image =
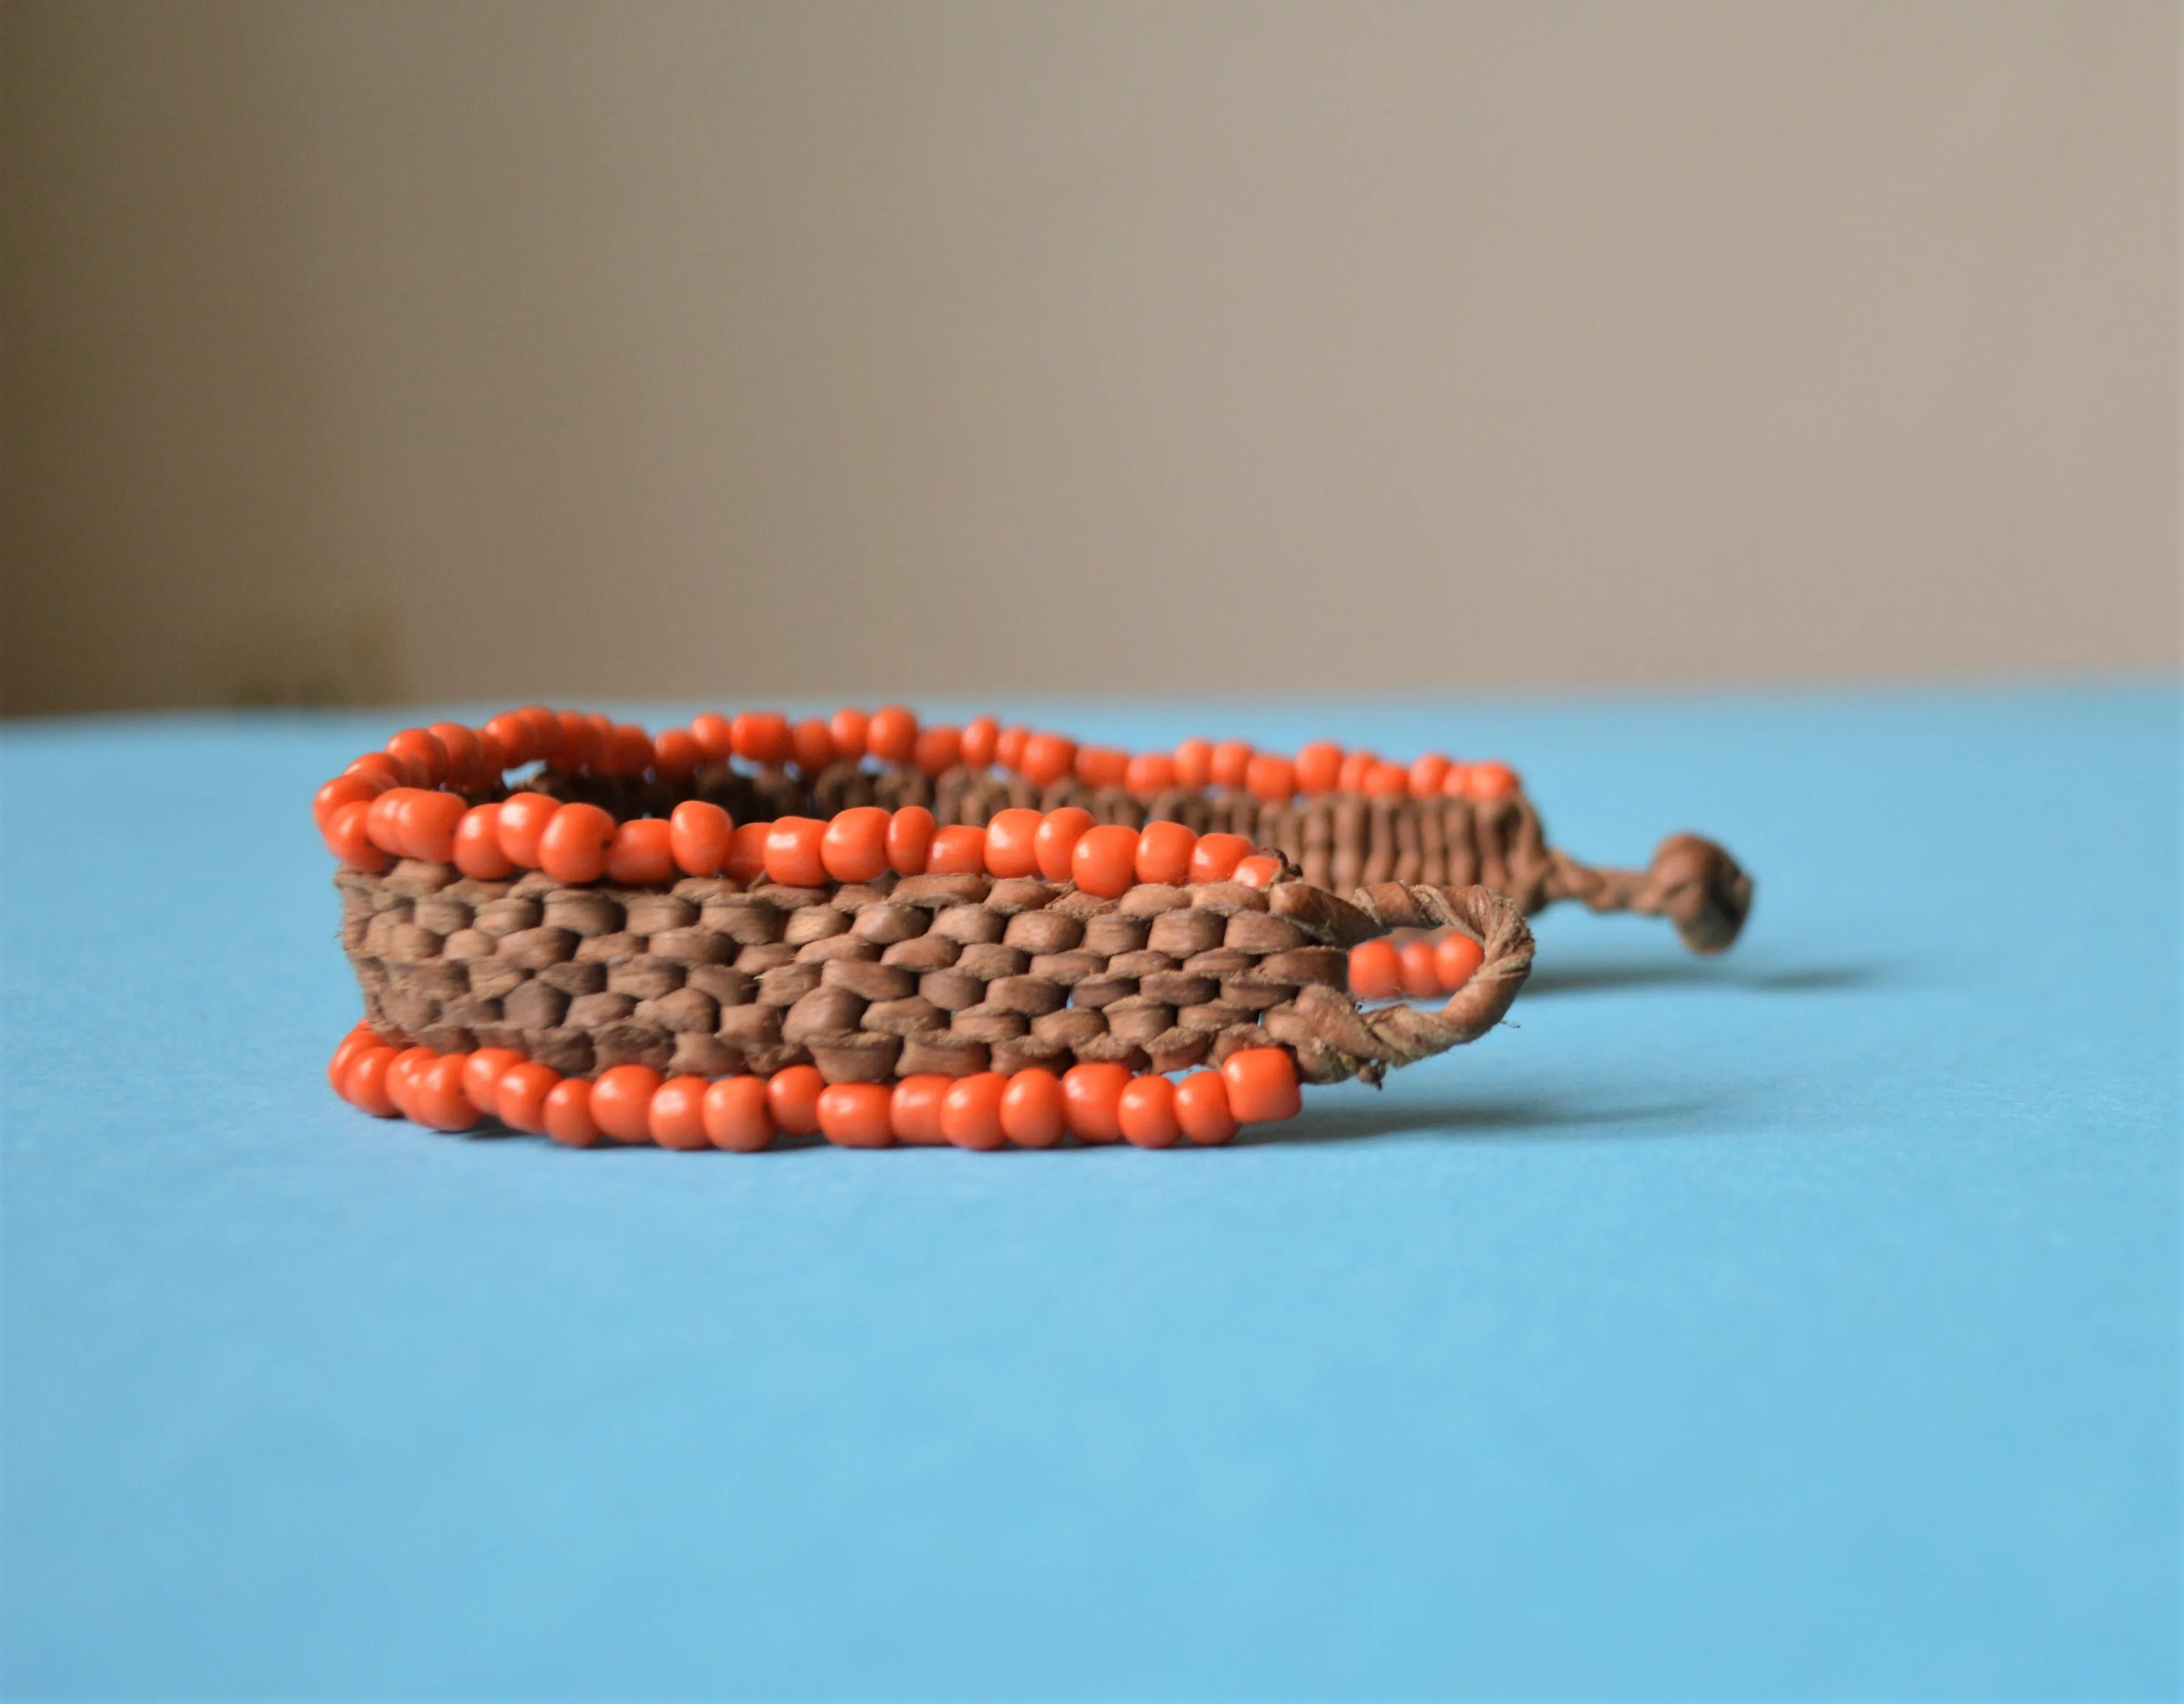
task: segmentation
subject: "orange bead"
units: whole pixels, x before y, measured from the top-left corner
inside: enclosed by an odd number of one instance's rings
[[[1200,837],[1193,851],[1189,874],[1190,883],[1203,883],[1230,880],[1240,861],[1252,851],[1251,842],[1241,836],[1225,833],[1213,833]]]
[[[1230,1112],[1242,1125],[1276,1122],[1295,1116],[1301,1109],[1301,1097],[1293,1057],[1284,1049],[1273,1047],[1241,1050],[1230,1055],[1220,1067],[1227,1090]]]
[[[492,787],[499,785],[504,771],[513,766],[500,740],[490,730],[481,728],[472,734],[478,743],[477,771],[480,786]]]
[[[762,880],[766,875],[765,849],[772,825],[765,821],[738,827],[734,831],[722,873],[748,887]]]
[[[1407,794],[1409,787],[1408,771],[1398,764],[1377,761],[1366,773],[1363,778],[1362,790],[1370,797],[1401,797]]]
[[[691,799],[677,805],[669,819],[669,850],[674,866],[686,875],[705,877],[719,874],[727,858],[734,833],[733,821],[727,811],[709,801]]]
[[[502,851],[515,866],[526,868],[538,868],[540,843],[548,823],[560,807],[560,801],[543,794],[525,791],[513,794],[499,804],[497,822]]]
[[[643,727],[632,724],[617,724],[611,727],[602,757],[593,766],[599,771],[611,776],[634,777],[644,775],[651,766],[655,755],[653,740]]]
[[[1061,1079],[1066,1120],[1070,1130],[1079,1140],[1089,1144],[1112,1144],[1122,1139],[1118,1112],[1120,1096],[1133,1075],[1126,1066],[1112,1061],[1078,1064],[1065,1072]]]
[[[626,1143],[643,1143],[650,1141],[649,1106],[653,1095],[664,1081],[661,1072],[645,1065],[628,1064],[612,1067],[602,1072],[592,1084],[590,1116],[602,1134]]]
[[[1175,1086],[1164,1076],[1149,1074],[1134,1077],[1123,1089],[1117,1103],[1117,1122],[1123,1139],[1141,1148],[1173,1147],[1182,1133],[1175,1107]]]
[[[989,716],[980,716],[965,726],[961,738],[961,761],[975,769],[988,768],[994,762],[1000,729],[996,719]]]
[[[958,824],[937,830],[928,850],[926,872],[939,874],[968,873],[983,875],[986,867],[986,829]]]
[[[387,741],[385,750],[401,766],[410,785],[420,788],[432,787],[448,775],[447,753],[437,738],[424,729],[404,730]]]
[[[1445,798],[1462,798],[1468,794],[1470,765],[1463,762],[1453,762],[1444,777],[1441,791]]]
[[[1360,749],[1349,752],[1343,757],[1337,777],[1337,790],[1348,793],[1362,792],[1367,775],[1379,761],[1377,755],[1368,749]]]
[[[1093,746],[1079,749],[1072,769],[1078,781],[1091,789],[1123,786],[1130,760],[1129,755],[1117,747]]]
[[[1413,938],[1399,948],[1400,973],[1403,994],[1412,999],[1431,999],[1440,992],[1433,944],[1422,938]]]
[[[406,857],[406,844],[401,824],[401,811],[407,800],[420,790],[405,785],[390,788],[368,804],[366,821],[369,838],[382,851]]]
[[[1176,763],[1173,755],[1166,753],[1144,753],[1129,758],[1123,783],[1129,792],[1139,798],[1148,798],[1176,786]]]
[[[1400,953],[1394,944],[1383,938],[1359,943],[1350,949],[1348,969],[1349,992],[1358,1000],[1383,1000],[1396,997],[1402,988],[1402,969]]]
[[[1209,779],[1214,786],[1233,788],[1243,787],[1254,749],[1245,741],[1229,740],[1218,743],[1212,749],[1209,760]]]
[[[706,762],[725,764],[734,755],[733,726],[728,719],[715,712],[705,712],[694,718],[690,726],[689,735]]]
[[[501,749],[504,767],[515,767],[537,760],[538,756],[537,732],[532,722],[519,711],[505,711],[488,719],[482,732],[493,737]]]
[[[398,1111],[389,1093],[387,1082],[388,1069],[398,1051],[389,1045],[364,1048],[353,1055],[345,1071],[340,1091],[344,1100],[376,1117],[393,1117]]]
[[[1415,760],[1410,767],[1407,777],[1408,790],[1412,797],[1421,799],[1438,796],[1452,763],[1446,755],[1430,751]]]
[[[1006,878],[1034,875],[1038,868],[1034,839],[1043,820],[1040,812],[1027,808],[1011,808],[997,812],[986,827],[985,850],[987,871],[994,877]]]
[[[415,1045],[399,1049],[387,1068],[386,1087],[388,1096],[404,1117],[416,1120],[413,1097],[418,1074],[437,1061],[438,1055],[431,1049]]]
[[[825,1084],[816,1066],[795,1065],[777,1071],[766,1080],[767,1106],[779,1130],[793,1135],[811,1135],[819,1133],[816,1105]]]
[[[315,795],[312,807],[314,823],[323,833],[335,811],[348,804],[359,802],[368,804],[392,785],[382,778],[358,774],[344,774],[324,784]]]
[[[837,710],[827,724],[835,761],[856,762],[866,753],[870,716],[861,710],[845,706]]]
[[[914,760],[918,769],[928,776],[936,777],[962,761],[963,738],[961,731],[949,725],[926,728],[918,734],[914,751]]]
[[[821,863],[827,877],[842,883],[868,883],[887,869],[887,835],[890,812],[879,806],[855,806],[838,812],[824,825],[819,848]]]
[[[660,732],[653,741],[650,766],[654,774],[665,782],[681,782],[692,774],[705,756],[693,734],[684,730],[670,728]]]
[[[1476,799],[1492,800],[1511,797],[1521,789],[1518,774],[1506,764],[1490,760],[1469,764],[1466,782],[1466,795]]]
[[[1049,1070],[1028,1066],[1011,1074],[999,1106],[1002,1133],[1016,1145],[1034,1150],[1056,1146],[1067,1127],[1061,1080]]]
[[[495,1088],[495,1111],[501,1122],[510,1128],[530,1134],[545,1134],[545,1100],[551,1091],[562,1079],[560,1073],[538,1062],[524,1062],[511,1066],[501,1073]]]
[[[998,731],[994,743],[994,760],[1001,767],[1011,770],[1020,769],[1025,745],[1031,737],[1032,730],[1022,725],[1014,725]]]
[[[1229,1109],[1225,1080],[1218,1071],[1201,1071],[1186,1075],[1176,1086],[1174,1102],[1175,1118],[1184,1137],[1200,1145],[1221,1145],[1233,1139],[1240,1127]]]
[[[592,1083],[580,1078],[564,1078],[547,1092],[542,1104],[541,1121],[545,1133],[554,1141],[571,1147],[590,1147],[598,1142],[600,1133],[590,1113]]]
[[[1243,785],[1256,798],[1266,803],[1285,804],[1296,792],[1296,771],[1293,760],[1273,753],[1254,753],[1246,766]]]
[[[890,704],[873,713],[866,732],[866,749],[878,761],[897,765],[908,763],[916,753],[920,735],[917,716],[904,705]]]
[[[822,1089],[816,1107],[820,1132],[830,1144],[851,1148],[885,1148],[892,1144],[890,1109],[892,1095],[890,1087],[875,1082],[833,1083]]]
[[[1186,825],[1171,821],[1148,823],[1139,834],[1135,862],[1135,876],[1139,882],[1181,885],[1188,881],[1190,859],[1198,838]]]
[[[943,1095],[940,1111],[941,1133],[954,1146],[976,1150],[992,1150],[1003,1147],[1006,1139],[1001,1117],[1001,1105],[1010,1080],[1002,1073],[989,1071],[956,1079]]]
[[[828,879],[821,849],[827,824],[802,816],[784,816],[768,825],[764,844],[765,872],[771,881],[788,886],[810,888],[823,886]]]
[[[466,1054],[453,1053],[442,1055],[412,1073],[410,1102],[413,1120],[441,1133],[452,1133],[471,1129],[479,1122],[480,1114],[465,1093],[463,1078],[470,1060]]]
[[[953,1079],[942,1075],[925,1073],[903,1078],[895,1083],[890,1099],[891,1128],[896,1140],[907,1145],[944,1145],[947,1141],[939,1127],[940,1105]]]
[[[792,732],[792,755],[795,766],[807,777],[816,776],[832,764],[836,755],[832,734],[827,722],[815,718],[798,723]]]
[[[566,773],[576,773],[589,767],[604,749],[604,733],[590,717],[578,711],[565,710],[555,714],[560,732],[549,764]]]
[[[551,764],[558,749],[561,736],[560,719],[554,711],[535,704],[520,710],[513,713],[531,729],[531,738],[525,749],[528,755],[526,760]]]
[[[368,1047],[383,1044],[367,1024],[359,1024],[337,1045],[329,1064],[328,1073],[329,1083],[337,1094],[344,1093],[343,1086],[348,1068],[358,1054]]]
[[[794,753],[793,736],[786,719],[780,713],[752,711],[738,714],[731,723],[732,746],[734,755],[760,767],[779,767],[788,763]]]
[[[1063,735],[1048,732],[1034,732],[1024,743],[1017,768],[1034,785],[1044,788],[1072,775],[1077,751],[1076,743]]]
[[[769,1105],[768,1079],[755,1075],[738,1075],[713,1081],[702,1099],[701,1117],[706,1136],[716,1148],[728,1151],[756,1152],[769,1145],[777,1128]]]
[[[408,785],[408,772],[406,767],[382,750],[365,754],[344,766],[343,774],[381,777],[387,786]]]
[[[1192,737],[1179,743],[1174,749],[1173,757],[1175,786],[1189,790],[1197,790],[1207,785],[1211,777],[1213,746],[1210,741],[1201,737]]]
[[[432,797],[431,789],[399,786],[387,790],[370,802],[367,821],[373,843],[398,857],[410,857],[409,831],[405,822],[405,814],[414,800]]]
[[[683,1151],[703,1150],[711,1145],[703,1119],[703,1102],[709,1088],[708,1079],[694,1074],[666,1078],[653,1093],[646,1112],[650,1139],[660,1147]]]
[[[331,1085],[338,1094],[348,1066],[357,1053],[367,1046],[382,1044],[367,1022],[359,1022],[338,1041],[329,1064],[328,1077]]]
[[[1280,875],[1284,867],[1282,860],[1279,857],[1267,855],[1252,855],[1239,860],[1230,879],[1256,888],[1264,888],[1271,885]]]
[[[1342,748],[1330,741],[1317,741],[1301,748],[1295,760],[1295,775],[1298,788],[1309,794],[1318,794],[1334,790],[1340,777],[1343,757]]]
[[[459,794],[434,790],[418,789],[411,792],[398,809],[398,820],[405,855],[424,861],[445,864],[453,862],[455,833],[467,807]]]
[[[453,862],[464,875],[478,880],[499,880],[512,874],[515,867],[501,846],[499,827],[499,805],[488,804],[471,808],[464,814],[457,827],[453,848]]]
[[[1139,836],[1137,830],[1111,823],[1091,827],[1076,841],[1070,860],[1069,874],[1080,889],[1102,898],[1117,898],[1134,884]]]
[[[426,731],[439,742],[446,756],[447,767],[445,779],[449,785],[462,788],[478,786],[488,779],[483,773],[482,749],[474,732],[464,724],[445,721],[431,724]]]
[[[937,830],[936,821],[932,812],[921,805],[908,805],[894,811],[889,818],[884,839],[887,866],[900,876],[910,876],[926,872],[929,854]]]
[[[658,885],[672,880],[676,872],[671,848],[672,829],[667,819],[639,818],[619,825],[608,854],[605,875],[614,885],[627,887]]]
[[[325,842],[335,856],[351,867],[376,874],[389,867],[393,860],[371,840],[369,832],[370,804],[357,800],[340,807],[331,818],[325,830]]]
[[[1452,993],[1466,986],[1483,961],[1484,950],[1482,944],[1459,932],[1452,930],[1441,938],[1435,945],[1435,975],[1441,992]]]
[[[511,1067],[524,1062],[524,1055],[512,1049],[484,1047],[469,1055],[463,1075],[463,1089],[473,1106],[482,1114],[498,1117],[498,1084],[502,1076]]]
[[[556,881],[574,885],[596,881],[606,870],[609,855],[616,838],[616,825],[613,817],[601,807],[584,802],[560,805],[549,821],[538,841],[538,866]]]
[[[1070,805],[1045,814],[1034,837],[1034,851],[1039,873],[1048,881],[1061,882],[1070,877],[1072,852],[1079,840],[1094,827],[1095,820],[1088,810]]]

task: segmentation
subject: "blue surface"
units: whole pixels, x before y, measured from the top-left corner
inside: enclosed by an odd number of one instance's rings
[[[1630,703],[1069,708],[1066,726],[1147,743],[1205,727],[1291,744],[1311,733],[1507,754],[1525,770],[1558,841],[1593,859],[1641,863],[1659,833],[1693,826],[1722,838],[1761,878],[1753,926],[1726,961],[1688,961],[1663,925],[1552,912],[1514,1027],[1370,1089],[1320,1090],[1282,1139],[1221,1151],[586,1153],[370,1122],[330,1096],[322,1063],[357,1011],[307,792],[389,721],[238,717],[14,726],[0,737],[5,819],[5,1664],[8,1696],[1585,1693],[2164,1694],[2179,1685],[2179,699],[2153,687]]]

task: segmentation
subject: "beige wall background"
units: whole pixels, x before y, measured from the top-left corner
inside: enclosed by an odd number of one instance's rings
[[[6,710],[441,698],[1071,689],[1430,688],[1825,680],[2175,667],[2178,654],[2178,19],[2170,3],[8,3],[0,19],[0,523]]]

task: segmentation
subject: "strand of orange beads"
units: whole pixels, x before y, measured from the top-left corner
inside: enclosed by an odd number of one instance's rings
[[[572,1146],[649,1144],[683,1150],[761,1151],[780,1134],[822,1137],[838,1146],[949,1145],[976,1150],[1054,1148],[1067,1134],[1086,1146],[1126,1143],[1143,1148],[1225,1144],[1244,1127],[1284,1121],[1301,1110],[1295,1061],[1280,1048],[1238,1050],[1215,1068],[1171,1078],[1106,1063],[1080,1064],[1058,1074],[1039,1067],[961,1076],[913,1075],[893,1083],[825,1083],[815,1066],[796,1064],[765,1076],[671,1077],[642,1064],[611,1066],[594,1079],[564,1076],[507,1048],[443,1054],[424,1047],[396,1047],[360,1023],[335,1049],[328,1078],[345,1101],[377,1117],[401,1117],[449,1134],[473,1129],[487,1120]]]
[[[1142,797],[1173,787],[1240,788],[1266,803],[1340,791],[1390,797],[1507,799],[1522,788],[1515,771],[1500,761],[1461,762],[1429,752],[1405,766],[1324,740],[1306,744],[1293,758],[1234,740],[1185,739],[1170,752],[1135,754],[980,716],[965,727],[922,727],[909,708],[894,704],[870,714],[852,706],[792,725],[780,712],[707,713],[656,737],[599,714],[532,707],[502,713],[476,729],[448,721],[402,731],[321,788],[314,800],[314,817],[336,855],[354,867],[376,871],[400,856],[454,862],[482,878],[509,874],[515,867],[543,868],[564,880],[657,881],[688,868],[663,830],[643,827],[621,837],[596,805],[556,829],[547,864],[528,821],[544,809],[545,794],[517,794],[516,824],[504,834],[488,816],[472,822],[444,800],[497,786],[504,771],[538,762],[572,774],[682,779],[702,763],[738,760],[759,768],[794,766],[809,777],[839,761],[911,764],[931,777],[959,765],[1010,768],[1040,787],[1072,777],[1089,787],[1121,786]],[[716,820],[696,811],[683,832],[691,856],[723,830]]]
[[[872,881],[883,874],[981,873],[999,878],[1038,875],[1113,898],[1137,882],[1199,883],[1235,880],[1262,888],[1282,871],[1280,858],[1255,852],[1248,838],[1228,833],[1197,834],[1182,824],[1161,821],[1140,830],[1097,823],[1081,808],[1002,810],[983,827],[941,827],[926,807],[852,806],[826,820],[791,815],[738,827],[722,807],[699,799],[682,801],[665,818],[643,817],[619,822],[603,807],[528,791],[471,805],[457,792],[365,781],[373,768],[328,782],[315,806],[330,849],[348,866],[375,873],[400,857],[451,865],[474,879],[503,879],[518,869],[537,869],[563,883],[637,886],[714,875],[799,887]],[[347,798],[351,779],[374,789],[369,799]]]
[[[1340,790],[1376,796],[1507,798],[1521,789],[1516,772],[1498,761],[1461,763],[1432,752],[1404,766],[1324,741],[1307,744],[1293,758],[1234,741],[1183,740],[1172,752],[1135,755],[981,716],[965,727],[922,727],[909,708],[890,704],[870,714],[850,706],[793,725],[779,712],[707,713],[655,737],[599,714],[533,707],[499,714],[478,729],[446,721],[402,731],[318,789],[313,815],[333,853],[353,867],[376,871],[398,856],[454,863],[467,874],[492,880],[521,868],[543,868],[560,880],[639,883],[760,867],[759,838],[748,833],[738,849],[724,810],[696,799],[679,807],[672,830],[648,818],[619,825],[599,805],[564,804],[532,792],[464,807],[465,794],[497,789],[506,770],[538,763],[572,774],[682,779],[701,763],[738,760],[759,768],[794,766],[808,777],[844,760],[913,765],[930,777],[961,764],[1011,768],[1040,787],[1072,777],[1089,787],[1122,786],[1143,797],[1173,786],[1239,788],[1266,803]],[[575,812],[551,826],[546,821],[559,810]]]
[[[1371,749],[1346,749],[1333,741],[1313,741],[1292,755],[1257,749],[1246,742],[1189,738],[1170,750],[1132,754],[1119,747],[1079,743],[1065,735],[1020,725],[1002,728],[984,717],[985,733],[974,755],[967,733],[961,760],[983,767],[989,740],[994,761],[1043,787],[1071,777],[1089,788],[1119,786],[1142,798],[1174,788],[1196,789],[1210,786],[1242,790],[1268,804],[1340,791],[1374,796],[1462,798],[1482,801],[1508,798],[1522,790],[1517,771],[1500,760],[1458,761],[1440,752],[1429,752],[1406,766],[1384,760]]]

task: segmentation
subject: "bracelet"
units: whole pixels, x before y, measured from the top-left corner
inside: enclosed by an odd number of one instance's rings
[[[1297,1110],[1299,1083],[1368,1077],[1471,1040],[1501,1020],[1531,963],[1523,912],[1557,898],[1669,914],[1702,950],[1727,944],[1749,903],[1750,883],[1718,847],[1678,836],[1645,873],[1591,871],[1551,850],[1507,766],[1427,757],[1405,768],[1320,745],[1290,758],[1202,741],[1139,757],[992,721],[929,729],[897,706],[791,726],[779,715],[707,716],[660,735],[574,711],[515,710],[473,729],[447,722],[402,732],[319,790],[314,816],[343,866],[343,942],[365,992],[368,1021],[337,1050],[334,1084],[354,1105],[451,1130],[490,1117],[569,1142],[652,1140],[672,1146],[760,1147],[778,1129],[858,1145],[891,1140],[1047,1146],[1067,1129],[1084,1141],[1206,1142]],[[1441,1011],[1359,1007],[1357,1000],[1449,994]],[[540,765],[511,792],[506,771]]]

